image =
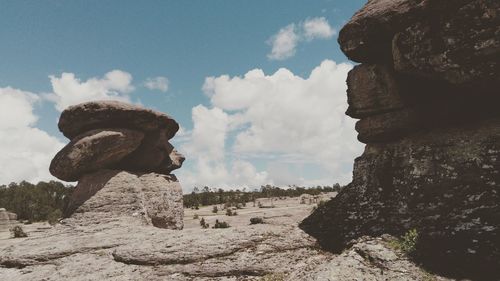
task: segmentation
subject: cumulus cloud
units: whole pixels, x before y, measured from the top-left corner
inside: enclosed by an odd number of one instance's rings
[[[303,24],[304,35],[308,40],[312,40],[318,38],[322,39],[326,39],[330,38],[335,34],[335,30],[330,26],[327,20],[323,17],[319,17],[317,18],[307,19]]]
[[[268,40],[268,44],[272,44],[272,49],[270,54],[268,54],[268,58],[274,60],[283,60],[287,58],[292,57],[295,53],[297,44],[299,40],[299,35],[296,33],[294,24],[290,24],[284,28],[280,29],[278,33],[274,35]]]
[[[38,118],[33,111],[35,105],[41,100],[38,96],[32,93],[8,87],[4,88],[0,88],[0,163],[4,164],[0,170],[0,184],[7,184],[11,182],[18,182],[24,180],[35,182],[41,180],[54,179],[49,173],[48,168],[52,157],[65,145],[56,138],[41,130],[35,127]]]
[[[168,78],[159,76],[159,77],[145,79],[147,80],[144,82],[144,86],[147,88],[151,90],[158,90],[161,92],[167,92],[169,87],[169,82]]]
[[[249,70],[243,77],[226,75],[206,78],[202,91],[210,98],[212,109],[200,105],[193,109],[194,128],[188,141],[183,148],[189,159],[194,157],[194,168],[182,175],[181,179],[189,179],[189,184],[207,185],[213,183],[225,186],[238,185],[244,183],[254,187],[264,183],[278,184],[331,184],[335,182],[346,183],[350,181],[354,156],[361,155],[362,145],[357,141],[354,127],[355,121],[344,114],[347,107],[345,78],[352,65],[325,60],[305,78],[296,75],[283,67],[271,75],[267,75],[260,69]],[[302,169],[307,166],[312,169],[324,171],[316,178],[304,178],[293,170],[298,167]],[[259,171],[251,164],[252,160],[264,161],[265,171]]]
[[[67,107],[76,104],[93,100],[114,100],[130,102],[129,94],[134,90],[132,83],[132,74],[119,70],[114,70],[107,73],[101,78],[91,78],[83,82],[76,77],[74,73],[63,73],[58,77],[53,75],[49,76],[53,88],[53,92],[44,96],[54,103],[57,110],[62,111]]]
[[[300,42],[309,41],[316,39],[331,39],[336,32],[324,17],[316,17],[301,22],[297,25],[293,23],[281,29],[266,42],[273,47],[267,57],[272,60],[284,60],[295,55],[297,46]]]

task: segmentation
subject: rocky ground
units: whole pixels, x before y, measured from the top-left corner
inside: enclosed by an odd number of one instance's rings
[[[48,224],[32,224],[23,226],[29,237],[13,239],[6,230],[0,231],[0,274],[2,280],[200,280],[396,280],[447,280],[432,275],[417,267],[389,245],[390,237],[376,238],[362,238],[339,256],[320,250],[313,239],[297,227],[298,222],[310,213],[315,204],[300,204],[298,197],[273,201],[275,208],[259,208],[250,203],[244,208],[237,210],[238,216],[227,217],[224,210],[216,214],[212,213],[212,205],[198,210],[185,209],[185,228],[181,231],[156,228],[151,226],[137,226],[123,218],[102,224],[96,221],[85,223],[68,219],[51,228]],[[199,222],[202,216],[212,227],[216,219],[228,222],[232,227],[225,229],[201,229]],[[265,224],[249,225],[250,217],[264,217]],[[264,198],[262,205],[270,207],[271,201]],[[324,194],[323,199],[329,198],[334,194]]]

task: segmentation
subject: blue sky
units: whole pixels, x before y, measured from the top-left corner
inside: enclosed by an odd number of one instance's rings
[[[336,43],[336,32],[365,1],[323,1],[0,1],[0,35],[2,39],[0,46],[0,89],[15,89],[31,95],[32,114],[38,121],[19,125],[40,130],[62,142],[68,142],[57,131],[56,121],[60,113],[55,107],[54,100],[46,97],[57,91],[49,77],[62,78],[62,73],[73,73],[75,81],[83,83],[89,79],[102,79],[109,71],[118,70],[131,76],[125,83],[129,90],[109,89],[131,101],[171,114],[183,126],[183,133],[173,141],[180,149],[193,154],[186,163],[184,176],[179,170],[180,177],[188,185],[195,185],[200,160],[204,144],[194,147],[193,133],[204,139],[193,131],[195,108],[199,105],[208,110],[210,116],[215,114],[214,107],[230,117],[224,134],[223,157],[219,159],[225,163],[227,172],[231,174],[233,162],[241,160],[255,168],[256,174],[276,170],[274,178],[265,175],[262,180],[280,184],[279,175],[299,175],[303,184],[332,180],[324,178],[328,172],[312,160],[302,161],[304,157],[289,157],[294,145],[276,154],[262,147],[243,148],[237,137],[259,122],[253,117],[234,126],[238,113],[249,114],[258,102],[235,106],[227,101],[234,99],[224,92],[231,88],[236,96],[240,90],[233,78],[242,77],[251,70],[260,69],[268,78],[281,68],[285,68],[295,76],[306,78],[326,60],[340,64],[347,61]],[[295,36],[293,53],[281,58],[270,58],[273,41],[279,32],[291,26]],[[157,77],[168,78],[168,90],[148,89],[144,81]],[[333,32],[317,29],[318,33],[308,33],[306,22],[327,24]],[[219,183],[216,178],[207,181],[213,185],[244,184],[241,180],[225,180],[222,176]],[[228,79],[207,90],[206,77],[212,77],[215,82],[222,75],[227,75]],[[43,179],[45,174],[41,173],[30,180]],[[20,153],[29,152],[29,146],[19,149]],[[4,90],[0,95],[15,95]],[[299,154],[308,152],[298,147]],[[7,175],[0,180],[12,180]],[[342,171],[349,170],[347,162]],[[267,97],[276,93],[271,89]],[[344,75],[340,69],[338,75]],[[267,159],[270,154],[274,159]]]

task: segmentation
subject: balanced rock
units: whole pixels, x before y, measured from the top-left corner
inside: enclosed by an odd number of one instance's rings
[[[323,247],[339,253],[354,240],[365,235],[376,236],[386,233],[400,237],[413,228],[418,232],[415,256],[426,268],[458,278],[470,278],[480,280],[500,280],[500,115],[499,107],[500,55],[500,1],[494,0],[441,1],[437,0],[370,0],[347,24],[339,33],[339,43],[346,56],[363,63],[354,68],[348,75],[348,115],[360,119],[356,125],[359,140],[367,144],[364,153],[355,160],[352,182],[328,203],[317,209],[300,224],[301,228],[316,238]]]
[[[61,132],[67,137],[71,139],[80,134],[94,129],[103,128],[126,128],[148,132],[163,129],[166,131],[167,140],[172,138],[178,130],[179,126],[176,121],[169,116],[165,114],[138,106],[116,101],[96,101],[79,104],[68,108],[61,114],[58,125]]]
[[[52,161],[50,168],[52,174],[62,180],[79,182],[70,198],[65,214],[68,219],[78,220],[82,224],[126,219],[140,224],[145,223],[161,228],[179,229],[183,227],[183,200],[182,190],[175,176],[170,172],[181,167],[185,157],[176,151],[168,140],[173,137],[178,129],[178,124],[168,115],[141,107],[113,101],[96,101],[73,106],[63,111],[58,125],[64,134],[71,138],[71,142],[58,153]]]
[[[143,132],[125,129],[96,129],[77,136],[56,155],[53,159],[50,166],[50,172],[60,179],[67,181],[75,181],[85,174],[101,169],[112,166],[131,153],[140,145],[144,136]]]

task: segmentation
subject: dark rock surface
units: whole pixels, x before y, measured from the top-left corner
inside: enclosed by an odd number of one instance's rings
[[[165,114],[134,105],[116,101],[96,101],[79,104],[68,108],[62,112],[58,125],[61,132],[67,137],[71,139],[80,134],[90,130],[101,128],[125,128],[138,130],[146,132],[165,129],[167,139],[172,138],[178,130],[179,126],[176,121],[169,116]]]
[[[339,253],[351,244],[351,240],[365,235],[376,236],[386,233],[399,236],[414,228],[419,234],[414,258],[431,270],[457,277],[484,280],[500,280],[500,110],[499,82],[500,78],[500,2],[493,0],[470,0],[450,1],[428,0],[370,0],[339,33],[339,42],[343,51],[350,58],[363,63],[352,70],[348,78],[348,115],[361,119],[356,125],[359,140],[367,144],[364,152],[355,162],[352,182],[335,198],[317,210],[300,224],[301,228],[318,239],[322,246]]]
[[[96,129],[77,136],[56,155],[51,162],[50,169],[51,174],[62,180],[69,181],[76,181],[84,175],[116,164],[126,156],[131,153],[141,144],[144,134],[139,131],[124,129]]]

